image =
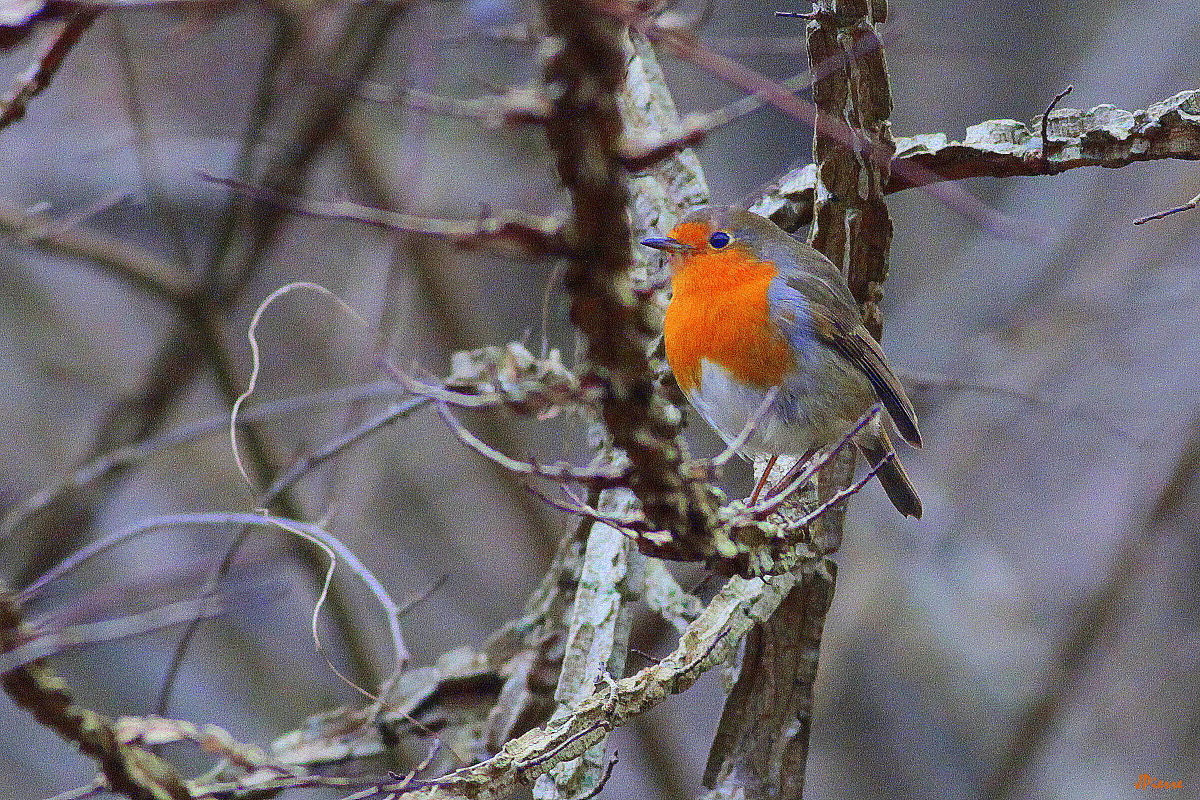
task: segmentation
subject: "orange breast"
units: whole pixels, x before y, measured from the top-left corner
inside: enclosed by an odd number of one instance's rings
[[[778,384],[795,365],[789,344],[770,319],[767,297],[768,286],[778,273],[773,264],[754,260],[742,248],[735,246],[727,250],[706,252],[686,257],[676,264],[672,282],[673,296],[665,317],[664,336],[667,359],[682,389],[690,393],[701,389],[701,359],[707,359],[721,366],[737,379],[762,390]]]

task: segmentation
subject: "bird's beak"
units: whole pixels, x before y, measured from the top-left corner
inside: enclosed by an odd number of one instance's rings
[[[690,245],[669,237],[652,237],[641,240],[641,244],[645,246],[660,250],[673,254],[680,254],[695,249]]]

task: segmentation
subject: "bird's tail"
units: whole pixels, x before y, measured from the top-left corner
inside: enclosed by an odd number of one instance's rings
[[[898,459],[894,455],[888,463],[879,468],[876,474],[889,499],[901,514],[919,519],[922,515],[922,504],[909,477]],[[885,432],[880,430],[880,437],[860,437],[855,443],[873,468],[886,458],[889,453],[894,453],[892,445]]]

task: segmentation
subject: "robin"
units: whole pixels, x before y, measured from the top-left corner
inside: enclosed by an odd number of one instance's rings
[[[706,207],[691,212],[663,238],[646,238],[641,244],[669,253],[673,295],[665,315],[664,340],[667,359],[678,383],[694,407],[728,443],[736,439],[763,404],[771,387],[779,387],[773,402],[740,452],[745,456],[770,455],[770,462],[750,501],[754,502],[778,455],[809,456],[840,441],[875,403],[880,402],[902,437],[914,447],[922,444],[913,407],[875,340],[864,327],[858,307],[840,271],[822,253],[796,239],[764,217],[738,208]],[[923,507],[907,474],[894,456],[876,473],[889,498],[902,515],[920,518]],[[873,467],[895,451],[878,415],[853,440]]]

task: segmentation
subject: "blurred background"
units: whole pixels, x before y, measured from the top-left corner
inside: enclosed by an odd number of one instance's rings
[[[900,519],[874,482],[853,502],[821,659],[808,797],[1139,798],[1138,775],[1184,782],[1183,798],[1200,788],[1200,294],[1200,211],[1135,226],[1132,220],[1183,203],[1200,191],[1200,167],[1166,161],[1032,178],[967,180],[965,187],[1031,233],[1007,239],[916,189],[890,196],[896,231],[884,305],[884,348],[912,385],[926,448],[901,454],[925,501],[922,521]],[[363,9],[330,3],[288,35],[271,6],[228,3],[106,11],[86,32],[25,118],[0,131],[0,460],[0,501],[7,510],[99,453],[222,414],[251,371],[246,329],[257,303],[282,283],[312,280],[339,294],[366,324],[317,293],[298,291],[273,304],[258,329],[264,359],[256,400],[279,399],[378,380],[381,358],[445,375],[451,351],[517,340],[574,354],[557,267],[459,250],[432,238],[230,204],[229,190],[197,175],[231,176],[269,164],[336,80],[293,53],[331,51],[351,65],[366,33],[341,45],[328,33]],[[428,411],[383,429],[298,484],[294,512],[323,520],[403,602],[446,580],[403,618],[404,635],[416,665],[482,640],[519,611],[572,523],[465,450]],[[530,8],[503,0],[469,0],[391,10],[363,97],[314,151],[299,191],[316,200],[350,198],[433,216],[471,220],[482,206],[562,214],[565,200],[539,126],[491,128],[386,100],[389,87],[470,99],[535,79],[535,47],[516,33]],[[992,118],[1032,119],[1068,84],[1065,106],[1139,109],[1198,85],[1200,8],[1182,0],[964,4],[895,2],[885,32],[898,136],[940,131],[960,140],[967,125]],[[227,613],[203,624],[183,663],[168,716],[223,725],[239,740],[264,744],[319,711],[360,700],[314,654],[307,623],[320,578],[294,542],[273,531],[253,534],[221,584]],[[255,508],[220,424],[52,504],[3,540],[3,582],[19,588],[86,542],[158,514]],[[60,624],[109,617],[195,595],[230,533],[222,528],[156,531],[119,546],[52,585],[28,611]],[[602,797],[693,798],[724,697],[718,674],[613,735],[622,759]],[[180,633],[175,629],[70,651],[52,659],[84,704],[113,715],[151,713]],[[50,254],[31,240],[94,231],[145,249],[187,276],[223,272],[234,299],[205,342],[185,332],[171,303],[87,254]],[[811,130],[768,108],[713,133],[698,152],[715,200],[731,203],[809,159]],[[0,702],[0,795],[45,798],[92,780],[92,764],[4,697]],[[712,47],[780,80],[806,69],[802,21],[772,15],[786,6],[715,0],[701,38]],[[258,424],[266,460],[285,466],[400,396],[385,384],[362,400],[321,402]],[[324,638],[339,666],[360,675],[389,671],[383,616],[352,576],[338,574],[345,609],[323,617]],[[579,456],[578,424],[478,414],[469,421],[481,437],[514,456]],[[661,58],[681,112],[712,109],[739,96],[720,80],[665,55]],[[16,78],[36,60],[40,31],[0,53],[3,74]],[[658,656],[671,649],[669,634],[643,614],[636,646]],[[720,449],[706,429],[687,429],[697,455]],[[39,213],[53,220],[48,233],[28,227]],[[725,482],[742,487],[748,471],[739,465]],[[703,575],[681,569],[685,587]]]

